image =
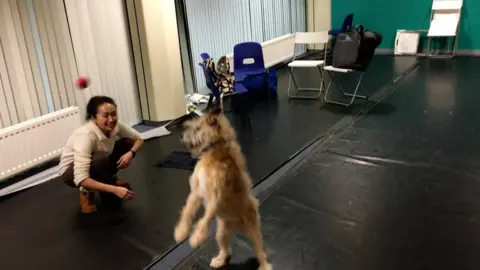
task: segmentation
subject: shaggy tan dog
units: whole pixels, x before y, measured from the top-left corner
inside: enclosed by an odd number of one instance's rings
[[[219,254],[211,260],[210,267],[218,268],[226,264],[231,252],[229,237],[234,230],[244,233],[251,239],[259,264],[259,270],[273,269],[268,262],[264,249],[258,210],[258,202],[251,192],[252,182],[247,169],[246,162],[236,138],[235,131],[219,108],[198,118],[185,123],[185,130],[182,137],[182,141],[193,154],[201,157],[196,166],[190,180],[191,191],[184,206],[178,223],[175,228],[174,236],[177,243],[186,239],[191,232],[193,219],[200,206],[203,204],[205,209],[204,215],[198,221],[189,239],[190,245],[195,248],[202,244],[207,238],[210,224],[216,216],[217,224],[216,240],[219,247]]]

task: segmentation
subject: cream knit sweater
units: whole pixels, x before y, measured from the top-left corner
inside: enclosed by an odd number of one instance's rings
[[[78,186],[84,180],[89,177],[90,166],[93,153],[96,157],[106,157],[112,153],[116,138],[116,136],[130,138],[134,140],[140,139],[141,137],[140,133],[119,121],[109,137],[107,137],[93,121],[89,121],[81,127],[74,131],[67,141],[61,156],[59,166],[59,173],[62,174],[66,171],[68,167],[73,165],[74,173],[74,183]]]

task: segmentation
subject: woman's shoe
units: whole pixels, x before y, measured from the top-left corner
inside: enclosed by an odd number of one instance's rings
[[[85,190],[81,190],[80,193],[80,204],[81,212],[85,214],[89,214],[95,212],[97,209],[95,202],[95,193],[93,192],[89,192]]]

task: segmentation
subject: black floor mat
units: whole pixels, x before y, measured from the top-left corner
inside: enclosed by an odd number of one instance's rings
[[[197,159],[193,158],[191,154],[192,153],[187,152],[175,151],[170,154],[163,160],[159,163],[158,162],[157,166],[167,168],[172,168],[176,169],[189,170],[193,171],[197,161]]]
[[[422,60],[420,67],[407,78],[382,103],[395,108],[385,113],[385,106],[375,107],[350,127],[332,136],[330,140],[313,151],[304,161],[287,173],[283,179],[275,183],[277,189],[260,204],[262,231],[268,257],[274,269],[390,269],[456,269],[459,264],[462,269],[480,269],[478,236],[480,232],[477,219],[480,215],[479,179],[480,163],[480,141],[476,139],[480,132],[478,126],[471,124],[480,121],[478,110],[480,97],[472,86],[480,82],[471,70],[477,61],[470,58],[458,58],[453,62],[440,62],[432,60]],[[206,269],[210,260],[219,251],[215,239],[211,238],[209,242],[194,252],[192,256],[171,269]],[[244,238],[232,237],[232,262],[236,264],[245,262],[255,253]]]
[[[192,170],[157,167],[158,163],[174,151],[187,151],[179,139],[181,128],[172,128],[172,135],[147,140],[128,168],[119,172],[119,178],[129,181],[136,195],[134,200],[124,202],[125,212],[106,215],[99,204],[99,212],[89,218],[78,215],[79,209],[78,190],[68,187],[64,183],[53,180],[15,194],[0,203],[0,236],[2,240],[0,269],[39,269],[41,265],[48,265],[48,269],[67,269],[74,270],[97,269],[141,269],[176,245],[173,235],[173,229],[190,190],[188,179]],[[279,101],[261,103],[251,112],[252,130],[241,126],[238,118],[232,114],[227,114],[233,122],[242,150],[247,158],[249,171],[255,183],[261,181],[312,139],[327,131],[348,113],[339,106],[324,105],[322,100],[288,100],[287,92],[289,73],[286,68],[278,71]],[[394,77],[395,70],[399,68],[399,62],[407,63],[409,58],[401,57],[380,56],[375,58],[368,76],[363,77],[364,87],[372,93]],[[419,102],[443,97],[442,101],[455,101],[443,92],[436,92],[436,88],[429,94],[416,99],[402,101],[402,108],[409,111],[412,101]],[[290,241],[298,260],[312,258],[303,254],[311,254],[316,251],[297,244],[306,238],[300,238],[295,241]],[[309,85],[321,85],[317,70],[299,71],[299,78]],[[233,270],[239,263],[244,264],[253,253],[248,253],[244,259],[235,251],[232,260]],[[265,218],[282,225],[284,221],[278,219],[278,211]],[[461,83],[467,83],[478,78],[463,70],[467,77]],[[205,260],[207,266],[217,247],[213,245]],[[390,121],[393,126],[398,122],[388,117],[378,117],[376,121]],[[292,263],[276,268],[283,269],[309,269],[300,266],[288,268]],[[166,267],[153,269],[175,269],[168,260],[164,260]],[[430,116],[433,111],[423,108],[421,116]],[[320,232],[316,238],[319,243],[328,234]],[[446,104],[435,102],[437,113]],[[323,253],[315,253],[321,262],[325,256]],[[339,193],[333,189],[328,189],[333,197]],[[475,113],[477,103],[473,102],[471,110]],[[478,65],[477,58],[472,58],[473,65]],[[370,251],[368,259],[376,258]],[[324,230],[329,223],[318,227]],[[466,70],[475,70],[470,64]],[[278,262],[271,258],[275,268]],[[411,112],[418,112],[418,105]],[[332,255],[331,259],[343,260]],[[451,119],[448,115],[439,119]],[[281,245],[275,252],[281,253]],[[285,228],[286,234],[293,231]],[[470,94],[476,93],[474,86]],[[308,221],[298,219],[308,225]],[[272,243],[270,238],[265,243]],[[248,264],[244,269],[251,269]],[[294,232],[292,238],[299,234]],[[369,269],[386,269],[381,267]],[[292,213],[289,208],[285,212]],[[455,64],[457,60],[448,63]],[[296,221],[293,215],[292,222]]]

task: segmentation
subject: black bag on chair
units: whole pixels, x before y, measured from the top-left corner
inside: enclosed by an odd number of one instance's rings
[[[335,46],[333,51],[332,66],[338,68],[350,69],[356,66],[358,56],[362,40],[362,34],[356,30],[361,27],[363,32],[363,27],[358,26],[355,29],[349,30],[342,33],[337,36]]]
[[[357,66],[354,68],[355,70],[364,71],[367,69],[371,62],[375,53],[376,48],[381,44],[382,39],[382,35],[376,32],[367,30],[362,33],[362,40],[357,60]]]
[[[352,30],[341,34],[337,37],[337,42],[334,49],[332,64],[333,67],[348,69],[352,69],[360,71],[365,71],[373,58],[376,49],[380,44],[382,40],[382,37],[379,33],[367,30],[365,31],[363,26],[359,25]]]

